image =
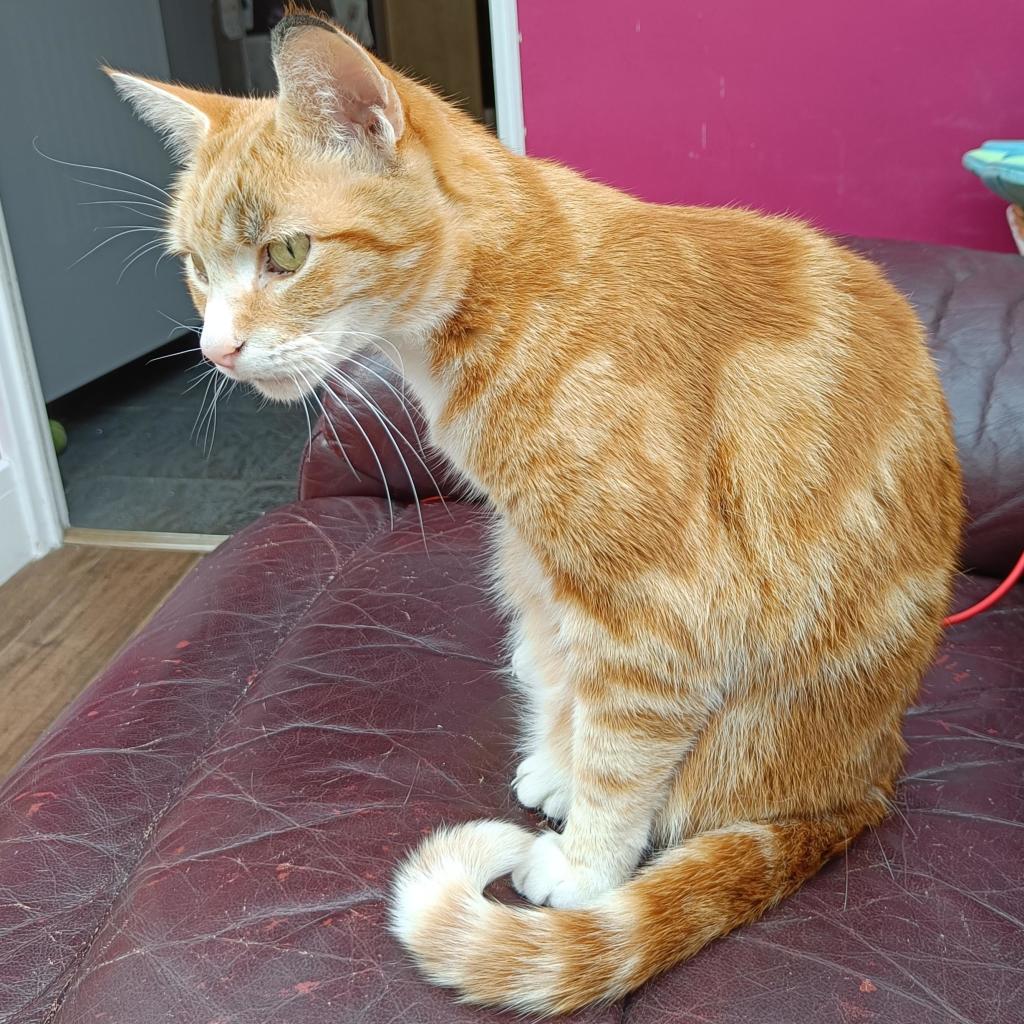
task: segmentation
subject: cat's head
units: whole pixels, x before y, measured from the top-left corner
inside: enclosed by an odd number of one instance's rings
[[[288,401],[310,390],[342,359],[367,343],[429,332],[448,311],[450,292],[446,275],[454,229],[450,207],[434,169],[426,140],[409,123],[409,99],[426,91],[387,68],[329,22],[302,14],[282,20],[273,33],[273,58],[279,81],[279,95],[265,99],[237,98],[201,92],[108,69],[119,90],[163,137],[182,165],[173,193],[167,228],[170,249],[183,257],[187,283],[203,320],[202,352],[228,376],[251,384],[271,398]]]

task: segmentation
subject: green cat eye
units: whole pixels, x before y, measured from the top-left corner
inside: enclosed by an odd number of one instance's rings
[[[271,270],[280,273],[290,273],[299,269],[306,260],[310,247],[310,237],[305,234],[295,234],[286,238],[272,241],[267,246],[267,257]]]

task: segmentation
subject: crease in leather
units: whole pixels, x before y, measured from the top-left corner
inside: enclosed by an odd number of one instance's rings
[[[163,804],[140,833],[142,841],[136,856],[112,889],[106,906],[95,927],[66,968],[42,991],[36,994],[31,1001],[40,1001],[51,990],[61,984],[43,1018],[44,1024],[53,1024],[57,1019],[64,1000],[76,981],[78,970],[110,918],[112,911],[139,864],[149,852],[151,841],[161,821],[175,805],[186,784],[232,718],[256,682],[273,664],[279,652],[288,642],[294,631],[329,591],[335,580],[361,553],[387,532],[391,532],[408,509],[402,509],[396,516],[394,526],[388,519],[365,537],[358,547],[351,552],[344,562],[333,570],[294,616],[287,629],[283,629],[280,640],[257,671],[240,689],[235,699],[208,736],[202,748],[185,768],[178,783],[169,793]]]

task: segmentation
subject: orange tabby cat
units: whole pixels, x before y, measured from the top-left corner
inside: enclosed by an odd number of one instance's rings
[[[431,979],[475,1002],[549,1014],[620,996],[776,903],[886,813],[903,755],[901,719],[933,654],[949,597],[961,522],[960,484],[946,408],[914,314],[874,266],[798,222],[739,211],[648,205],[551,164],[512,155],[464,114],[375,59],[324,20],[293,14],[273,34],[280,93],[273,99],[230,99],[111,72],[120,88],[184,159],[168,227],[172,247],[185,256],[190,287],[204,320],[202,350],[228,374],[277,399],[297,398],[372,333],[395,345],[429,421],[431,438],[498,511],[496,576],[515,621],[513,671],[529,705],[524,756],[514,784],[519,800],[566,825],[538,835],[498,821],[467,824],[432,836],[398,872],[391,927]],[[505,873],[536,908],[505,906],[482,895],[487,883]]]

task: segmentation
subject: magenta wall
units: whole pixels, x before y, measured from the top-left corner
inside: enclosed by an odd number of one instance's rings
[[[518,0],[527,149],[533,155],[552,157],[650,200],[707,204],[736,203],[804,216],[831,231],[1012,250],[1002,202],[959,166],[962,153],[987,138],[1024,137],[1024,0],[525,0]]]

